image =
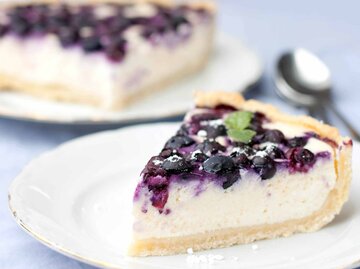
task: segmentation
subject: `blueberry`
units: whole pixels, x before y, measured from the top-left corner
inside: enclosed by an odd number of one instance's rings
[[[161,166],[162,166],[163,169],[169,173],[174,174],[179,174],[181,173],[190,171],[192,168],[192,167],[191,163],[185,160],[185,159],[181,157],[177,157],[173,159],[175,160],[165,159],[164,161]]]
[[[58,33],[58,35],[59,39],[62,45],[62,46],[67,47],[76,44],[79,38],[79,36],[78,32],[74,29],[66,27],[61,27]]]
[[[298,147],[302,147],[306,145],[307,141],[307,138],[303,137],[295,137],[293,138],[292,138],[287,141],[287,145],[292,148]]]
[[[157,163],[160,162],[160,163],[165,159],[158,156],[155,156],[150,159],[145,167],[142,172],[143,175],[144,173],[144,178],[148,178],[150,176],[154,176],[159,175],[164,176],[166,175],[166,171],[161,167],[161,165]]]
[[[102,50],[103,47],[98,36],[88,36],[90,37],[86,37],[80,40],[81,44],[81,45],[83,49],[87,52],[94,52]]]
[[[266,157],[255,156],[252,161],[254,169],[260,176],[263,180],[269,179],[273,177],[275,175],[276,171],[276,166],[273,160],[270,158],[266,156]]]
[[[203,167],[205,172],[207,172],[213,174],[223,174],[231,172],[235,170],[236,166],[234,162],[231,157],[225,156],[217,155],[211,157],[205,161]]]
[[[263,142],[264,142],[265,138],[265,135],[263,133],[259,133],[257,134],[252,138],[251,143],[254,144],[259,144]]]
[[[234,160],[235,164],[241,168],[250,168],[251,164],[251,161],[248,159],[246,154],[242,153],[241,153],[235,157]]]
[[[165,148],[174,149],[178,149],[182,147],[186,147],[191,145],[195,143],[195,141],[191,138],[187,136],[179,135],[178,135],[171,137],[166,143],[164,147]]]
[[[221,116],[228,113],[233,112],[237,110],[235,107],[228,105],[220,104],[222,105],[217,105],[214,109],[214,110],[217,115]]]
[[[163,149],[159,155],[159,156],[163,158],[167,158],[173,155],[174,155],[173,150],[171,149]]]
[[[106,48],[105,52],[108,59],[115,62],[121,62],[124,58],[125,54],[126,53],[122,50],[111,46]]]
[[[201,152],[197,152],[192,155],[193,160],[198,161],[196,162],[201,162],[201,163],[208,159],[208,156],[205,154]]]
[[[207,112],[209,113],[202,113],[196,114],[192,116],[190,121],[192,122],[196,122],[197,123],[203,121],[207,121],[211,120],[220,119],[218,118],[220,117],[215,114],[211,113]]]
[[[296,162],[301,164],[302,165],[310,165],[314,163],[315,161],[315,156],[312,152],[307,149],[301,148],[297,148],[293,153],[293,158]]]
[[[255,150],[252,148],[248,146],[243,143],[239,142],[235,142],[235,146],[240,148],[239,151],[235,151],[230,154],[231,157],[236,157],[240,155],[241,154],[245,154],[247,156],[251,156],[255,154]]]
[[[180,26],[185,24],[189,24],[189,22],[185,17],[181,16],[173,16],[170,20],[171,25],[175,31],[176,30],[177,30]]]
[[[286,157],[284,153],[281,149],[277,147],[273,147],[269,153],[268,151],[268,155],[273,159],[285,159]]]
[[[152,196],[150,199],[152,206],[153,206],[159,209],[163,209],[168,199],[168,195],[169,195],[167,188],[163,188],[165,189],[154,189],[152,192]]]
[[[267,130],[264,135],[264,141],[268,141],[274,143],[280,143],[284,141],[285,137],[283,133],[279,130],[275,129],[273,130]]]
[[[226,129],[224,125],[221,125],[215,126],[208,125],[204,127],[204,129],[207,133],[207,137],[210,138],[215,138],[219,136],[225,136],[227,133]]]
[[[151,176],[146,179],[146,182],[149,190],[157,189],[167,187],[169,183],[167,178],[163,176],[157,175],[155,176]]]
[[[131,20],[128,19],[123,17],[116,17],[111,21],[110,26],[111,32],[116,33],[122,32],[123,31],[128,28],[132,24]]]
[[[232,173],[227,174],[224,176],[224,180],[222,184],[223,189],[226,189],[232,186],[236,181],[240,179],[240,175],[241,174],[237,173],[232,172]]]
[[[11,21],[11,25],[10,26],[12,31],[16,34],[21,35],[19,36],[24,36],[28,34],[29,34],[30,30],[30,26],[28,22],[25,20],[21,18],[16,18]]]
[[[4,36],[7,32],[8,32],[9,28],[7,25],[0,25],[0,37]]]
[[[198,144],[196,148],[202,151],[203,153],[208,154],[215,154],[219,152],[220,151],[224,152],[227,149],[216,141],[205,140],[205,141],[199,144]]]
[[[182,135],[186,136],[190,133],[189,132],[188,128],[186,124],[182,124],[180,128],[177,132],[177,135]]]

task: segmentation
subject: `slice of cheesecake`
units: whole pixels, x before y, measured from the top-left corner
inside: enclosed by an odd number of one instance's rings
[[[89,104],[104,108],[120,108],[141,97],[195,73],[205,66],[212,48],[214,27],[214,7],[210,2],[200,1],[177,5],[167,1],[156,0],[140,1],[122,0],[98,1],[81,1],[77,4],[66,1],[62,4],[57,0],[30,1],[15,5],[3,5],[0,10],[0,88],[4,90],[14,90],[28,93],[32,95],[59,100]]]
[[[352,141],[348,138],[341,137],[336,129],[307,116],[291,116],[283,114],[273,107],[253,100],[245,101],[239,94],[220,92],[198,93],[196,97],[196,108],[188,112],[178,132],[166,142],[160,153],[150,159],[141,174],[141,179],[135,191],[133,209],[134,220],[133,229],[133,241],[129,253],[136,256],[159,255],[166,255],[186,252],[189,247],[196,251],[247,243],[257,240],[287,236],[300,232],[310,232],[318,230],[331,221],[340,211],[348,196],[351,174],[351,163]]]

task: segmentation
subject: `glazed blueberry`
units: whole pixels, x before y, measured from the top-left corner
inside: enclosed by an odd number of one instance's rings
[[[274,143],[281,143],[285,140],[285,136],[284,135],[280,130],[275,129],[273,130],[267,130],[264,135],[264,141],[266,141]]]
[[[16,34],[20,36],[24,36],[28,34],[29,34],[30,30],[30,26],[28,22],[22,18],[18,18],[16,17],[11,21],[10,28],[15,34]]]
[[[173,17],[172,17],[170,21],[171,25],[173,28],[173,29],[177,30],[180,26],[185,24],[189,24],[189,22],[185,17],[181,16],[175,16]]]
[[[180,128],[177,132],[177,135],[187,136],[189,133],[189,132],[188,128],[186,124],[182,124]]]
[[[223,174],[231,172],[235,170],[236,166],[234,162],[231,157],[225,156],[217,155],[211,157],[204,162],[203,166],[204,170],[208,173],[215,174]]]
[[[285,159],[286,157],[284,153],[281,149],[277,147],[273,147],[268,153],[269,157],[273,159]]]
[[[298,147],[302,147],[306,145],[307,141],[307,138],[303,137],[295,137],[293,138],[292,138],[287,141],[287,145],[292,148]]]
[[[98,36],[91,36],[83,38],[81,41],[80,40],[82,48],[86,51],[84,52],[93,52],[100,51],[103,47]]]
[[[156,156],[151,158],[145,167],[142,172],[144,174],[144,178],[148,178],[150,176],[154,176],[159,175],[164,176],[166,175],[166,171],[162,168],[160,164],[162,163],[164,159],[160,157]]]
[[[232,186],[236,181],[240,179],[240,175],[239,173],[231,172],[233,173],[226,174],[224,178],[225,178],[225,179],[222,184],[223,189],[226,189]]]
[[[153,206],[159,209],[163,209],[168,199],[168,195],[169,195],[168,191],[165,187],[165,189],[154,189],[151,197],[150,200]]]
[[[0,37],[4,36],[7,32],[8,32],[9,28],[7,25],[0,25]]]
[[[148,189],[150,190],[162,188],[167,187],[169,183],[167,178],[162,176],[156,175],[158,176],[152,176],[147,178]]]
[[[159,156],[163,158],[167,158],[175,154],[172,149],[163,149],[159,155]]]
[[[225,136],[227,134],[226,127],[223,125],[214,126],[208,125],[209,126],[205,126],[204,129],[207,133],[207,137],[210,138],[215,138],[219,136]]]
[[[234,151],[229,155],[232,157],[236,157],[243,153],[247,156],[251,156],[255,154],[256,153],[254,149],[249,146],[248,146],[243,143],[239,142],[235,142],[234,145],[235,147],[239,147],[239,150]]]
[[[105,49],[105,53],[108,59],[115,62],[119,62],[122,61],[125,55],[125,51],[114,46],[110,46]]]
[[[191,138],[187,136],[179,135],[178,135],[171,137],[166,143],[164,147],[164,148],[173,149],[178,149],[182,147],[186,147],[191,145],[195,143],[195,141]]]
[[[237,110],[235,107],[228,105],[217,105],[214,109],[215,113],[220,117],[231,112],[233,112]]]
[[[205,140],[205,141],[197,145],[196,149],[198,149],[202,151],[203,153],[208,154],[215,154],[221,151],[222,152],[223,152],[227,149],[216,141]]]
[[[206,121],[218,119],[220,118],[215,114],[211,113],[202,113],[200,114],[196,114],[191,117],[191,122],[197,122],[197,123],[202,121]]]
[[[265,157],[255,156],[252,161],[254,169],[260,176],[263,180],[269,179],[271,178],[275,175],[276,171],[276,166],[273,160],[270,158],[266,156]]]
[[[241,153],[237,155],[234,159],[235,164],[241,168],[250,168],[251,164],[251,162],[248,158],[246,154],[242,153]]]
[[[197,152],[193,154],[192,155],[192,160],[199,162],[201,162],[201,163],[207,160],[208,158],[209,157],[205,154],[201,152]]]
[[[76,44],[79,38],[79,34],[78,33],[75,29],[64,27],[59,29],[58,36],[60,41],[62,45],[62,46],[67,47]]]
[[[174,174],[178,174],[189,171],[193,168],[192,167],[191,163],[185,160],[184,158],[180,157],[176,157],[172,159],[170,159],[171,157],[169,159],[165,159],[161,166],[162,166],[163,169],[169,173]]]
[[[315,156],[312,152],[307,149],[301,148],[297,148],[293,153],[293,157],[296,162],[301,164],[302,165],[310,165],[314,163],[315,161]]]

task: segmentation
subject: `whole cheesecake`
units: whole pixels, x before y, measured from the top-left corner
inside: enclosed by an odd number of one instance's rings
[[[175,135],[168,140],[159,154],[150,159],[141,174],[141,179],[135,191],[133,210],[134,217],[133,232],[133,242],[129,251],[130,255],[139,256],[176,254],[185,252],[190,248],[196,251],[247,243],[257,240],[288,236],[298,232],[310,232],[318,230],[331,221],[340,211],[348,196],[351,177],[351,161],[352,143],[351,139],[340,136],[337,129],[306,116],[291,116],[283,114],[273,107],[253,100],[246,101],[237,93],[213,92],[209,93],[199,92],[196,96],[196,108],[188,112],[180,128]]]
[[[211,2],[197,1],[186,4],[175,4],[170,1],[155,0],[141,1],[122,0],[86,1],[49,1],[26,1],[21,3],[0,5],[0,89],[21,91],[40,97],[87,104],[109,109],[121,108],[145,95],[165,87],[181,79],[197,72],[205,66],[212,48],[215,10]]]

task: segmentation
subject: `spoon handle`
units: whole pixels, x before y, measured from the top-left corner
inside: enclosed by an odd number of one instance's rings
[[[326,112],[325,106],[321,105],[323,104],[319,104],[316,106],[312,106],[308,108],[308,113],[314,118],[316,118],[324,122],[325,123],[329,124],[332,122],[330,122]]]
[[[358,141],[360,141],[360,135],[356,129],[353,126],[337,109],[331,101],[327,101],[324,105],[325,105],[332,110],[332,111],[343,123],[348,129],[352,137],[353,138]]]

